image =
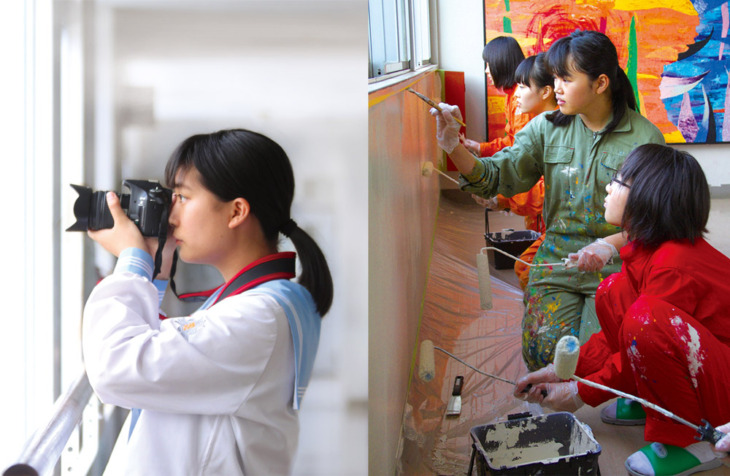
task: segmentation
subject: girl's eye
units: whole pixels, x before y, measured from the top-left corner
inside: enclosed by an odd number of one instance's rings
[[[174,193],[173,196],[174,200],[183,204],[187,199],[188,198],[178,193]]]

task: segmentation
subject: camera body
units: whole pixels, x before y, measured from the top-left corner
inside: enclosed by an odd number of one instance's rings
[[[158,237],[161,229],[167,230],[167,219],[172,201],[172,191],[161,186],[158,182],[142,180],[125,180],[122,186],[130,192],[120,194],[120,202],[128,217],[137,225],[144,237]],[[79,195],[74,205],[74,214],[77,221],[65,231],[77,231],[96,230],[112,228],[114,224],[113,218],[106,202],[106,191],[93,191],[88,187],[70,184]]]

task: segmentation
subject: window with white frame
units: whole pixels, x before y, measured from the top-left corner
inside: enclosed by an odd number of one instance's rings
[[[4,251],[4,268],[0,283],[7,297],[3,307],[5,319],[0,337],[0,359],[3,363],[3,379],[6,390],[0,400],[6,409],[0,441],[0,471],[17,462],[25,445],[37,430],[45,427],[56,399],[83,370],[79,331],[81,315],[83,233],[67,234],[62,230],[68,226],[73,203],[66,200],[70,182],[79,183],[83,176],[82,123],[84,106],[82,84],[84,73],[79,56],[82,45],[79,20],[75,33],[68,29],[69,10],[83,8],[82,2],[55,2],[51,0],[26,0],[6,4],[0,22],[0,39],[4,45],[14,45],[5,49],[4,66],[7,73],[0,78],[0,101],[3,105],[0,127],[4,132],[3,151],[6,158],[3,167],[4,180],[0,192],[0,201],[5,204],[3,218],[6,226],[0,242]]]
[[[369,78],[371,82],[416,70],[431,64],[430,16],[429,9],[429,0],[369,0]]]

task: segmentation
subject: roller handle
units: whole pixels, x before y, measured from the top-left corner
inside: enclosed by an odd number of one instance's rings
[[[530,382],[522,391],[521,393],[527,393],[531,389],[533,385]],[[540,394],[544,397],[543,398],[547,397],[548,394],[547,390],[543,389]]]
[[[707,420],[703,419],[702,421],[704,425],[697,427],[697,432],[700,434],[694,438],[699,441],[705,441],[709,442],[714,445],[722,439],[726,434],[714,428]]]

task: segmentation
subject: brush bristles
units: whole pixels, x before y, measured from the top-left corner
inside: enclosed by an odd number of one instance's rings
[[[427,382],[433,379],[435,375],[434,348],[433,342],[429,340],[425,340],[421,342],[420,350],[419,369],[418,374],[420,379]]]
[[[563,380],[569,380],[574,374],[576,369],[580,351],[580,341],[574,336],[569,335],[561,338],[556,346],[554,362],[554,367],[557,377]]]

